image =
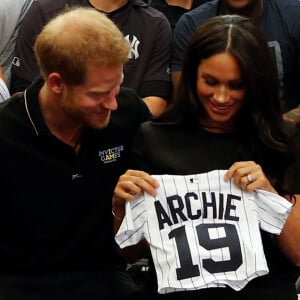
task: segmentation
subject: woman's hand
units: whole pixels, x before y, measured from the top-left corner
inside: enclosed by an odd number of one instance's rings
[[[125,202],[128,200],[133,200],[136,194],[141,195],[145,191],[154,196],[157,194],[156,188],[159,186],[158,182],[147,173],[143,171],[133,170],[127,170],[124,174],[120,176],[114,191],[114,194],[112,202],[113,208],[113,212],[116,219],[120,221],[123,219],[125,212]]]
[[[232,178],[235,185],[240,188],[248,192],[252,192],[256,189],[262,189],[277,194],[277,191],[273,187],[270,182],[265,175],[260,165],[255,163],[254,161],[242,161],[240,162],[235,162],[228,170],[225,175],[224,180],[228,181]]]

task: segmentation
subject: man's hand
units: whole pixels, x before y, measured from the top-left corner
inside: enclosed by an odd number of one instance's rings
[[[283,118],[287,121],[294,123],[298,123],[299,125],[300,121],[300,104],[299,106],[291,110],[284,114],[283,113]]]
[[[114,194],[112,203],[113,207],[113,211],[115,215],[115,219],[122,220],[124,216],[125,212],[125,202],[128,200],[133,200],[136,194],[141,195],[145,191],[154,196],[157,194],[156,188],[159,186],[158,182],[147,173],[142,171],[134,170],[127,170],[124,174],[120,176],[114,191]]]

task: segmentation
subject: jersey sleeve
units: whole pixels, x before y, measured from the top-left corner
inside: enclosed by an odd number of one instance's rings
[[[132,201],[127,201],[125,207],[125,216],[119,229],[115,236],[115,240],[121,249],[136,244],[143,239],[144,235],[143,227],[146,220],[146,213],[144,205],[144,198],[145,197],[141,196]]]
[[[6,87],[6,83],[0,78],[0,102],[2,102],[8,99],[9,97],[10,99],[10,95],[7,85]]]
[[[276,194],[272,193],[262,190],[256,190],[256,198],[258,209],[258,213],[260,225],[261,229],[262,229],[271,233],[279,235],[283,227],[292,208],[292,204],[284,198]]]

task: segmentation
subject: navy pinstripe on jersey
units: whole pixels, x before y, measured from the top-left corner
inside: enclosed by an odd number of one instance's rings
[[[183,290],[192,290],[210,287],[221,287],[227,285],[236,290],[242,289],[253,278],[269,273],[261,240],[260,229],[279,235],[291,208],[291,203],[279,196],[262,190],[257,190],[252,193],[245,192],[235,186],[232,181],[225,183],[223,179],[226,170],[215,170],[210,172],[194,175],[181,176],[175,175],[153,175],[160,183],[157,196],[153,197],[146,193],[132,201],[126,203],[126,215],[115,238],[121,248],[135,244],[144,238],[149,242],[157,275],[159,293],[166,293]]]

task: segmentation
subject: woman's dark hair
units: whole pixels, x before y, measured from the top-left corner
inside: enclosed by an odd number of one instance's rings
[[[185,51],[180,82],[174,101],[165,112],[154,121],[159,124],[177,124],[191,129],[199,125],[204,109],[198,98],[196,89],[197,83],[197,73],[198,67],[202,60],[224,52],[231,54],[236,60],[239,66],[245,90],[246,97],[243,105],[236,117],[236,131],[240,133],[240,137],[247,137],[247,149],[251,145],[253,153],[252,157],[260,157],[265,156],[263,160],[266,174],[280,194],[289,193],[289,180],[293,154],[293,148],[286,128],[287,124],[283,121],[279,93],[279,81],[275,63],[265,38],[259,27],[248,18],[236,15],[224,15],[210,18],[195,31]]]

